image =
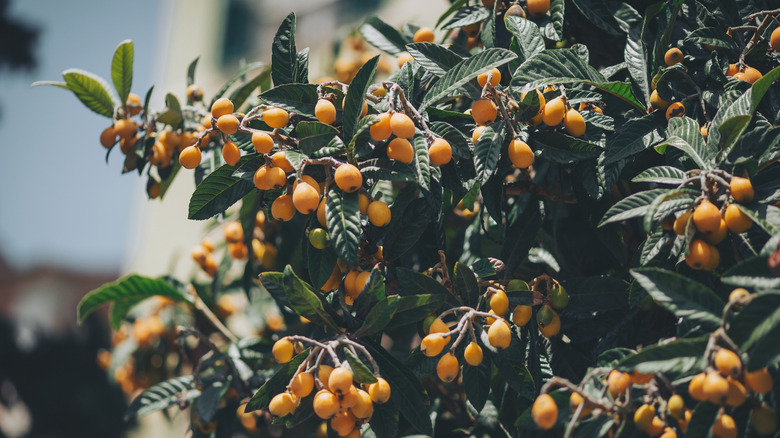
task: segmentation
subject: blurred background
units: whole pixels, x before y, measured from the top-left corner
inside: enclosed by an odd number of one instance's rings
[[[187,65],[200,55],[196,80],[208,97],[245,62],[270,61],[271,42],[280,22],[292,10],[297,16],[297,48],[311,47],[310,77],[332,76],[339,42],[354,32],[366,16],[376,14],[395,27],[407,22],[430,27],[449,4],[448,0],[140,0],[131,2],[115,0],[0,0],[0,137],[2,141],[0,223],[0,437],[184,436],[183,420],[171,427],[161,413],[145,417],[139,426],[122,421],[127,398],[96,364],[97,351],[111,344],[105,314],[94,315],[80,328],[76,323],[76,304],[87,292],[130,272],[153,276],[171,273],[185,279],[193,269],[188,250],[203,237],[205,223],[186,220],[187,205],[194,186],[192,178],[179,177],[162,202],[146,200],[145,180],[132,173],[120,176],[123,158],[119,151],[107,157],[97,138],[109,121],[85,109],[71,92],[53,87],[29,87],[38,80],[61,80],[61,71],[76,67],[110,79],[111,56],[119,41],[132,38],[135,47],[133,92],[143,96],[152,84],[155,88],[151,108],[162,108],[165,92],[184,96]]]

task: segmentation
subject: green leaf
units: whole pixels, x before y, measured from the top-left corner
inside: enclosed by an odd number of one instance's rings
[[[693,280],[676,273],[656,268],[641,268],[632,270],[631,274],[644,289],[652,296],[653,300],[677,316],[696,324],[700,324],[704,330],[715,330],[720,324],[722,310],[725,304],[715,293],[705,286]]]
[[[111,66],[111,75],[114,86],[119,96],[119,100],[123,105],[126,101],[131,89],[133,76],[133,68],[134,50],[132,40],[125,40],[119,44],[114,53]]]
[[[242,157],[235,167],[226,164],[208,175],[195,189],[190,199],[188,219],[193,220],[205,220],[223,212],[247,194],[255,187],[252,179],[244,179],[233,176],[234,172],[247,163],[255,164],[259,167],[261,158],[254,155]]]
[[[415,271],[411,269],[400,267],[396,267],[392,269],[401,287],[397,292],[400,296],[413,296],[419,294],[430,294],[450,296],[449,290],[436,280],[427,275]]]
[[[752,219],[754,223],[769,234],[774,235],[780,233],[780,208],[770,205],[754,203],[748,206],[737,203],[735,203],[739,209],[741,211]]]
[[[653,200],[658,196],[668,191],[668,189],[652,189],[645,191],[639,192],[622,199],[609,208],[600,222],[599,227],[603,226],[609,223],[622,221],[631,218],[644,216]]]
[[[775,364],[780,358],[780,347],[776,341],[780,331],[780,294],[774,293],[763,294],[756,296],[735,315],[729,325],[728,333],[732,340],[739,345],[741,351],[746,352],[748,359],[748,370],[751,371]]]
[[[392,218],[387,231],[387,235],[395,237],[389,241],[385,240],[383,254],[386,260],[391,261],[395,260],[412,248],[422,235],[427,228],[434,214],[427,200],[423,198],[416,198],[408,204],[404,210],[398,214],[392,210]]]
[[[246,75],[251,71],[260,68],[267,68],[265,63],[261,62],[254,62],[248,64],[241,68],[240,68],[238,72],[225,82],[222,86],[213,97],[209,105],[210,109],[214,102],[225,95],[232,85],[239,81],[243,81]]]
[[[767,262],[767,256],[755,256],[742,261],[733,266],[723,273],[722,282],[736,287],[740,287],[760,289],[771,289],[780,287],[780,278],[770,271]]]
[[[317,86],[313,84],[284,84],[270,89],[260,94],[259,97],[262,102],[268,105],[275,106],[311,119],[316,119],[314,111],[318,99],[317,90]]]
[[[370,429],[377,438],[395,438],[398,436],[399,420],[399,412],[389,403],[378,405],[374,404],[374,411],[372,416],[369,421]]]
[[[192,401],[202,393],[195,388],[193,376],[182,376],[166,380],[156,384],[146,390],[132,401],[125,414],[125,421],[177,405],[183,401]]]
[[[563,285],[569,294],[570,300],[567,308],[579,312],[605,312],[614,309],[625,308],[628,303],[628,294],[629,284],[623,280],[619,278],[608,276],[594,276],[590,277],[579,277],[571,278],[564,282]]]
[[[609,82],[594,68],[586,63],[575,48],[546,50],[535,55],[521,64],[512,77],[511,84],[513,91],[517,94],[548,85],[553,84],[584,83],[611,94],[625,101],[643,113],[646,112],[645,107],[634,96],[629,83],[625,82]]]
[[[407,40],[402,36],[400,32],[376,16],[371,16],[365,20],[364,24],[360,27],[359,31],[365,40],[374,46],[378,49],[396,57],[406,51]]]
[[[121,301],[132,301],[137,302],[143,299],[158,295],[189,303],[190,299],[165,280],[152,278],[131,274],[114,282],[108,283],[88,293],[79,303],[77,309],[78,320],[81,324],[87,316],[103,304]]]
[[[247,99],[264,83],[268,80],[271,74],[271,68],[268,66],[264,66],[260,73],[256,75],[253,79],[243,84],[232,93],[229,98],[233,103],[235,108],[237,109],[246,102]]]
[[[194,84],[195,80],[195,75],[196,69],[200,56],[197,56],[189,65],[187,71],[187,78],[186,82],[188,87]]]
[[[387,380],[392,388],[390,402],[412,426],[420,432],[429,435],[433,434],[432,426],[426,405],[428,395],[417,377],[404,365],[387,352],[379,345],[369,341],[366,347],[379,365],[382,377]]]
[[[565,3],[564,0],[551,0],[550,5],[549,13],[537,19],[542,35],[546,38],[553,41],[561,41],[563,37],[563,27]]]
[[[646,346],[639,352],[620,360],[616,367],[621,371],[630,373],[635,370],[641,373],[668,374],[679,376],[687,374],[693,371],[703,369],[705,365],[703,355],[709,337],[697,337],[699,338],[682,339]]]
[[[430,294],[408,295],[409,291],[403,291],[399,300],[398,308],[392,320],[386,327],[388,329],[417,323],[432,313],[437,313],[450,294]]]
[[[354,381],[366,385],[377,382],[377,379],[373,371],[354,354],[350,350],[345,348],[343,351],[347,361],[352,370]]]
[[[513,62],[522,62],[540,53],[545,49],[545,45],[543,37],[538,27],[531,21],[521,17],[515,16],[504,16],[504,22],[507,30],[512,33],[517,44],[517,50],[514,51],[518,56],[518,60]]]
[[[296,125],[295,131],[299,139],[299,146],[302,152],[308,155],[311,155],[325,146],[329,144],[338,133],[338,129],[330,125],[319,122],[309,121],[303,121]]]
[[[468,6],[458,9],[454,16],[441,28],[444,29],[452,29],[459,28],[473,24],[480,23],[491,16],[492,11],[481,5],[475,5],[473,6]]]
[[[681,204],[686,207],[691,204],[701,193],[701,189],[686,188],[670,189],[664,193],[658,195],[649,206],[644,216],[644,227],[646,232],[651,232],[653,228],[653,224],[656,220],[658,215],[657,211],[666,211],[666,208],[662,208],[662,204],[669,202],[667,205],[677,205]]]
[[[290,307],[297,313],[318,324],[329,326],[336,330],[340,329],[324,306],[329,304],[324,300],[323,296],[314,292],[309,285],[300,279],[293,271],[289,264],[284,271],[283,282],[286,294],[288,298]]]
[[[608,165],[629,157],[646,149],[651,145],[662,139],[662,135],[666,126],[666,120],[664,115],[660,111],[635,119],[631,119],[617,129],[614,135],[609,137],[606,143],[604,164]]]
[[[55,81],[36,81],[31,84],[31,87],[42,86],[48,85],[49,86],[53,86],[61,88],[68,90],[70,90],[70,89],[67,84],[67,83]]]
[[[382,180],[402,182],[417,182],[418,176],[413,167],[407,164],[396,161],[390,161],[392,162],[378,166],[373,166],[371,165],[361,168],[361,172],[366,180],[378,181]]]
[[[286,390],[291,378],[295,373],[298,367],[309,355],[309,349],[295,356],[288,362],[280,367],[280,368],[271,378],[266,381],[252,397],[245,407],[245,412],[247,413],[259,410],[265,410],[274,396]]]
[[[443,76],[451,68],[464,59],[461,56],[439,44],[424,42],[419,43],[412,43],[406,45],[407,50],[417,63],[425,70],[438,77]]]
[[[712,162],[715,157],[716,151],[711,149],[705,142],[700,132],[700,127],[696,121],[686,116],[681,117],[676,117],[669,120],[666,132],[669,137],[677,136],[684,140],[694,152],[696,157],[700,157],[694,159],[707,163]],[[684,148],[684,152],[688,153]]]
[[[629,74],[642,92],[644,100],[647,104],[650,101],[651,83],[652,78],[651,73],[651,69],[648,64],[649,60],[649,51],[645,43],[642,39],[638,28],[634,28],[628,35],[624,52],[624,58]]]
[[[171,93],[167,93],[165,98],[167,110],[157,117],[157,121],[177,128],[183,121],[181,106],[176,96]]]
[[[682,170],[669,166],[655,166],[657,167],[652,167],[645,170],[631,180],[633,182],[637,183],[642,182],[662,184],[678,185],[682,183],[685,178],[685,174]]]
[[[398,309],[400,296],[389,296],[384,299],[372,307],[365,319],[362,326],[354,333],[354,337],[371,336],[381,332],[390,322]]]
[[[480,292],[477,278],[468,266],[460,262],[457,262],[453,268],[453,280],[455,285],[464,304],[468,306],[476,307],[479,299],[479,292]]]
[[[484,361],[477,366],[473,366],[466,364],[463,367],[463,389],[467,399],[477,411],[482,411],[488,398],[490,392],[491,370],[490,362]]]
[[[315,290],[319,290],[328,280],[332,274],[337,262],[337,257],[333,248],[329,246],[321,250],[314,248],[306,239],[304,243],[306,250],[304,257],[307,263],[307,270],[313,286]]]
[[[297,52],[295,42],[296,17],[294,12],[291,12],[283,21],[279,27],[274,38],[272,46],[272,79],[275,86],[297,82],[296,78]]]
[[[709,170],[713,168],[714,164],[713,162],[700,155],[698,150],[696,149],[690,144],[683,139],[677,136],[671,136],[655,147],[658,149],[671,146],[682,151],[695,162],[697,166],[703,170]]]
[[[496,267],[489,261],[485,259],[478,259],[469,266],[475,275],[481,279],[487,278],[496,274]]]
[[[708,138],[708,143],[711,147],[720,149],[719,158],[725,159],[749,124],[759,103],[770,87],[780,76],[780,67],[777,67],[766,74],[752,85],[742,96],[728,106],[721,107],[713,119]]]
[[[70,69],[63,72],[63,77],[68,87],[85,106],[97,114],[112,118],[114,114],[114,108],[118,105],[117,98],[110,93],[108,83],[103,79],[91,73],[77,69]]]
[[[361,228],[358,193],[346,193],[333,186],[327,194],[326,203],[326,219],[332,243],[337,256],[349,266],[357,265],[358,247],[360,242]]]
[[[375,73],[379,58],[378,54],[362,65],[351,82],[345,98],[344,109],[342,120],[343,133],[345,139],[351,139],[355,134],[355,130],[358,120],[360,119],[368,88],[371,83]]]
[[[639,22],[642,18],[638,12],[628,4],[614,0],[577,0],[573,2],[577,8],[588,20],[599,28],[614,36],[622,35],[628,32],[631,26]]]
[[[498,162],[504,139],[504,131],[506,123],[503,121],[499,121],[485,128],[478,140],[474,148],[474,158],[475,168],[477,172],[477,180],[480,184],[484,184],[496,171]]]
[[[539,131],[534,133],[530,138],[530,143],[537,146],[537,150],[541,149],[538,153],[547,160],[563,164],[575,162],[591,158],[596,158],[601,154],[602,149],[599,145],[555,131]]]
[[[505,49],[495,48],[482,51],[478,54],[466,59],[457,64],[436,82],[431,88],[419,109],[423,111],[429,106],[433,105],[444,99],[449,99],[456,95],[458,91],[461,87],[481,74],[507,63],[518,56],[513,53]]]
[[[735,50],[739,49],[733,39],[723,31],[717,28],[711,27],[702,27],[694,30],[685,37],[684,42],[693,44],[706,45],[729,50]]]
[[[454,0],[450,6],[439,18],[434,28],[438,28],[446,19],[459,10],[466,4],[466,0]]]
[[[698,437],[703,438],[712,436],[711,431],[712,426],[716,418],[719,409],[718,405],[710,403],[698,403],[694,409],[686,430],[685,437]]]

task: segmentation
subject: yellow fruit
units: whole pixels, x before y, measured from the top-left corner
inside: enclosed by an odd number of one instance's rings
[[[241,154],[240,150],[236,144],[231,141],[229,141],[224,144],[222,151],[222,155],[224,160],[227,164],[231,166],[235,166],[238,162],[240,160]]]
[[[337,289],[341,281],[341,273],[337,266],[335,267],[331,275],[327,281],[320,290],[327,292]]]
[[[428,333],[446,333],[450,331],[450,328],[440,318],[436,317],[431,323],[428,329]]]
[[[302,214],[309,214],[315,211],[319,204],[319,191],[306,182],[302,182],[296,185],[298,186],[293,190],[292,201],[295,209]]]
[[[265,132],[257,131],[252,133],[251,139],[255,150],[259,153],[266,154],[270,152],[273,148],[274,142],[271,136]]]
[[[291,196],[287,194],[278,197],[278,198],[273,201],[271,208],[271,212],[273,217],[278,220],[285,222],[290,220],[294,217],[295,211],[295,207]]]
[[[351,408],[356,405],[359,401],[359,395],[354,385],[351,385],[345,393],[341,395],[340,400],[340,405],[342,410]]]
[[[511,338],[512,336],[510,327],[505,321],[497,321],[491,325],[488,330],[488,340],[491,345],[499,349],[504,349],[508,348],[511,342]]]
[[[142,108],[142,104],[140,96],[134,93],[129,93],[126,101],[126,105],[128,108],[131,116],[134,116],[140,113]]]
[[[737,427],[735,422],[732,417],[726,414],[721,414],[716,420],[712,428],[712,433],[713,437],[722,438],[736,438],[738,434]]]
[[[328,419],[337,413],[340,408],[339,401],[336,395],[326,390],[320,390],[315,396],[312,402],[313,410],[318,417],[322,419]]]
[[[464,359],[469,365],[473,366],[477,366],[481,364],[483,359],[483,353],[481,347],[477,343],[472,341],[468,344],[464,350]]]
[[[778,428],[778,421],[776,415],[775,410],[765,403],[762,404],[753,408],[750,415],[750,421],[752,426],[760,436],[771,436]],[[773,34],[773,38],[777,32],[777,28]]]
[[[707,262],[701,269],[711,271],[715,269],[719,266],[720,260],[720,254],[718,249],[714,246],[710,246],[710,257]]]
[[[123,154],[127,155],[131,152],[139,138],[137,134],[127,138],[120,138],[120,149]],[[183,150],[183,148],[179,151]]]
[[[244,234],[243,229],[239,221],[234,221],[227,224],[224,229],[225,240],[230,243],[242,242],[244,238]]]
[[[404,139],[412,138],[415,133],[415,127],[414,123],[410,117],[403,113],[394,113],[390,119],[390,125],[392,133],[397,137]]]
[[[728,377],[727,381],[729,385],[729,388],[725,402],[726,405],[732,407],[737,407],[743,405],[747,398],[747,390],[742,383],[737,380],[732,379]]]
[[[749,295],[749,291],[743,288],[735,288],[729,295],[729,302],[732,303],[736,303],[740,301]]]
[[[415,33],[412,40],[416,43],[421,42],[426,42],[433,43],[435,40],[435,36],[432,30],[426,27],[418,29]]]
[[[180,153],[179,157],[179,161],[182,166],[187,169],[193,169],[199,165],[201,161],[201,151],[199,147],[193,146],[189,146]]]
[[[275,342],[272,348],[272,353],[277,362],[282,363],[286,363],[290,361],[293,355],[294,349],[293,344],[286,338],[282,338]]]
[[[664,430],[665,424],[659,417],[653,417],[651,421],[650,425],[645,431],[648,435],[653,436],[658,436],[662,434]]]
[[[323,197],[320,202],[317,211],[317,219],[321,226],[323,227],[327,227],[326,216],[326,202],[325,197]]]
[[[490,307],[494,312],[496,314],[501,316],[505,315],[509,307],[509,303],[507,295],[503,290],[498,289],[490,298]]]
[[[334,368],[328,365],[320,365],[318,369],[318,373],[317,377],[323,389],[330,391],[328,384],[329,377],[332,372]]]
[[[744,70],[740,79],[748,82],[751,84],[755,83],[755,82],[763,77],[762,73],[758,70],[750,66],[746,66]]]
[[[725,400],[728,394],[729,386],[727,380],[721,376],[718,372],[712,371],[707,373],[706,377],[702,385],[702,390],[709,401],[716,404],[722,404]]]
[[[505,13],[505,17],[508,16],[517,16],[522,18],[526,18],[526,16],[525,12],[522,7],[518,4],[513,4]]]
[[[216,119],[219,119],[222,115],[232,114],[234,110],[234,106],[232,102],[227,98],[223,97],[213,102],[211,109],[211,116]]]
[[[671,103],[661,98],[658,93],[657,90],[653,90],[650,97],[650,103],[654,109],[658,109],[665,110],[668,108]]]
[[[586,401],[582,395],[576,392],[572,392],[570,396],[570,409],[574,414],[580,405],[585,404],[579,415],[579,419],[589,415],[592,411],[593,407],[590,403]]]
[[[685,406],[683,398],[677,394],[673,394],[669,399],[667,405],[669,413],[672,417],[676,419],[680,419],[684,418]]]
[[[345,437],[351,433],[355,428],[356,423],[356,419],[353,414],[348,411],[343,411],[335,414],[331,420],[330,424],[334,431],[341,437]]]
[[[530,321],[532,314],[532,307],[525,305],[519,305],[514,308],[512,315],[512,322],[516,325],[520,326],[524,326]]]
[[[486,127],[487,126],[477,126],[474,130],[472,134],[472,140],[475,146],[480,136]]]
[[[700,128],[700,134],[704,137],[706,138],[708,135],[708,129],[707,125],[702,125]]]
[[[644,385],[650,382],[653,378],[653,374],[651,373],[644,374],[634,370],[631,376],[632,383],[638,385]]]
[[[644,430],[648,429],[651,425],[656,413],[656,410],[654,406],[647,404],[643,404],[635,411],[633,419],[635,424],[638,429]]]
[[[258,168],[254,175],[253,180],[256,187],[260,190],[269,190],[272,188],[268,185],[267,174],[269,168],[264,165]]]
[[[667,108],[666,113],[666,119],[668,120],[674,117],[682,117],[685,113],[685,109],[684,105],[680,102],[674,102]]]
[[[292,165],[287,158],[285,151],[279,151],[270,156],[271,161],[275,167],[279,167],[286,173],[290,173],[296,171]]]
[[[384,202],[380,201],[374,201],[369,204],[367,209],[367,213],[369,221],[375,226],[380,227],[386,226],[390,222],[391,218],[391,212],[388,206]]]
[[[377,382],[368,385],[368,392],[373,402],[378,404],[382,404],[386,402],[390,399],[391,392],[391,388],[388,382],[384,379],[380,377],[377,377]]]
[[[553,99],[545,105],[542,115],[542,120],[546,125],[551,126],[557,126],[563,121],[565,112],[565,106],[564,102],[562,98],[558,97],[558,98]]]
[[[689,253],[685,258],[686,263],[693,269],[703,269],[709,265],[712,254],[712,247],[701,239],[694,239],[690,244],[689,249]]]
[[[318,182],[310,175],[303,175],[293,183],[293,192],[297,189],[299,183],[306,183],[316,190],[318,195],[321,195],[320,186]]]
[[[236,133],[238,129],[239,125],[239,121],[235,116],[231,114],[227,114],[222,116],[217,119],[217,129],[226,134],[231,135]]]
[[[744,381],[748,388],[754,392],[760,394],[767,394],[773,389],[773,380],[771,375],[767,369],[763,368],[752,372],[746,372],[744,376]]]
[[[116,133],[119,137],[123,138],[127,138],[133,136],[138,128],[137,122],[127,119],[120,119],[115,122],[113,126]]]
[[[750,229],[753,223],[752,219],[747,215],[735,204],[729,204],[725,211],[724,218],[727,227],[731,231],[737,234],[743,233]]]
[[[615,398],[624,393],[628,388],[631,384],[631,377],[628,373],[623,373],[617,370],[612,370],[608,376],[607,379],[608,392]]]
[[[705,234],[710,234],[718,231],[721,219],[720,211],[717,206],[705,199],[699,205],[694,211],[693,216],[693,220],[697,230]]]
[[[494,68],[489,71],[478,75],[477,79],[480,87],[484,87],[487,83],[488,75],[491,75],[490,85],[494,87],[500,83],[501,79],[501,72],[496,68]]]
[[[689,383],[688,390],[689,394],[692,398],[696,400],[701,401],[707,400],[707,395],[704,391],[703,386],[707,376],[705,373],[698,373]]]
[[[270,127],[276,129],[285,127],[289,121],[289,113],[285,110],[280,108],[272,107],[264,110],[262,114],[262,118],[265,123]]]
[[[407,164],[411,164],[415,156],[414,148],[408,140],[404,138],[397,137],[390,141],[387,147],[387,154],[388,158],[403,162]]]
[[[345,192],[350,193],[357,191],[362,185],[363,181],[362,176],[358,168],[351,164],[346,163],[339,166],[334,173],[334,179],[338,187]]]
[[[398,56],[397,60],[397,64],[399,68],[399,69],[403,67],[404,64],[408,62],[413,60],[413,59],[412,55],[407,52],[403,52]]]
[[[686,228],[692,213],[689,209],[682,214],[675,219],[673,228],[677,235],[685,235]]]
[[[496,119],[497,115],[497,108],[494,102],[489,99],[479,99],[474,102],[471,109],[471,113],[474,120],[478,125],[488,125]]]
[[[391,115],[388,113],[383,113],[378,115],[378,121],[372,125],[371,125],[369,129],[371,138],[376,141],[383,141],[390,137],[392,130],[390,125]]]
[[[561,323],[559,315],[553,310],[552,320],[548,324],[544,325],[539,325],[539,329],[543,336],[549,338],[555,336],[559,333],[561,327]]]
[[[328,378],[328,386],[329,390],[336,394],[345,394],[353,385],[353,374],[346,368],[340,366],[333,369]]]
[[[725,376],[729,376],[733,378],[737,378],[741,375],[742,369],[742,364],[738,355],[732,351],[724,348],[722,348],[715,354],[714,363],[719,372]]]
[[[716,245],[722,242],[726,237],[728,232],[728,228],[724,219],[720,218],[720,224],[718,230],[710,234],[704,236],[705,240],[712,245]]]
[[[527,143],[519,139],[513,139],[508,146],[508,153],[510,160],[513,164],[515,166],[522,169],[529,167],[534,161],[534,153]]]
[[[448,352],[439,359],[436,369],[437,375],[442,381],[447,382],[451,382],[457,377],[459,370],[459,364],[457,358],[450,352]]]
[[[100,137],[100,141],[101,145],[107,148],[111,147],[115,144],[117,135],[113,125],[102,131]]]
[[[734,176],[730,182],[730,191],[732,196],[735,201],[744,204],[752,202],[755,196],[755,192],[751,182],[749,179]]]
[[[290,384],[290,389],[291,393],[300,398],[304,398],[310,394],[314,387],[314,377],[309,373],[304,372],[300,372],[293,378]]]
[[[420,350],[425,356],[432,357],[439,355],[447,344],[449,343],[449,337],[442,336],[442,333],[431,333],[423,338],[420,345]]]
[[[315,107],[315,115],[318,121],[325,124],[332,124],[336,119],[336,109],[334,105],[330,100],[324,99],[319,99]]]
[[[550,6],[550,0],[527,0],[526,6],[528,10],[528,14],[534,17],[538,17],[545,14],[549,10]]]
[[[296,406],[295,402],[292,397],[289,393],[285,392],[286,393],[280,393],[273,397],[269,404],[269,411],[272,415],[277,416],[284,416],[288,415],[294,411]]]
[[[558,415],[558,408],[553,398],[548,394],[541,394],[535,399],[531,412],[533,420],[540,429],[545,430],[551,429],[557,421]]]
[[[278,189],[282,187],[286,184],[286,175],[283,169],[279,167],[270,167],[266,169],[265,176],[265,184],[268,189]]]
[[[668,67],[676,64],[682,62],[684,58],[682,51],[678,48],[671,48],[666,52],[664,56],[664,60]]]
[[[436,166],[441,166],[450,162],[452,157],[452,150],[449,142],[441,138],[436,138],[431,144],[428,150],[429,159],[431,163]]]
[[[586,130],[586,125],[584,119],[580,113],[574,109],[570,109],[565,113],[564,120],[564,126],[567,132],[571,135],[575,137],[579,137],[583,135]]]
[[[356,392],[357,392],[356,403],[350,408],[350,412],[358,419],[367,419],[371,417],[373,413],[373,405],[372,400],[369,394],[365,391],[361,389],[357,389]]]

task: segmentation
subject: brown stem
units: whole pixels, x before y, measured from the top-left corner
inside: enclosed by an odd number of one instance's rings
[[[229,330],[209,308],[198,295],[193,285],[188,285],[188,290],[193,298],[195,308],[199,310],[212,324],[216,329],[232,343],[238,343],[239,341],[238,337]]]

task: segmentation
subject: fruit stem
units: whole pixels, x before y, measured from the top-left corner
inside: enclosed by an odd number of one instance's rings
[[[488,78],[484,87],[483,94],[486,89],[491,95],[498,105],[498,107],[502,114],[502,116],[507,122],[507,126],[512,138],[516,138],[516,133],[513,125],[514,121],[509,115],[503,102],[503,100],[497,91],[493,86],[490,80],[491,76],[491,73],[488,73]]]
[[[749,51],[763,39],[762,34],[765,29],[766,29],[773,19],[774,14],[780,13],[780,9],[767,11],[762,11],[758,13],[752,14],[747,17],[747,20],[751,20],[761,15],[765,15],[763,20],[759,25],[750,41],[745,46],[739,57],[738,65],[738,69],[740,72],[744,70],[745,66],[745,57],[748,51]]]

